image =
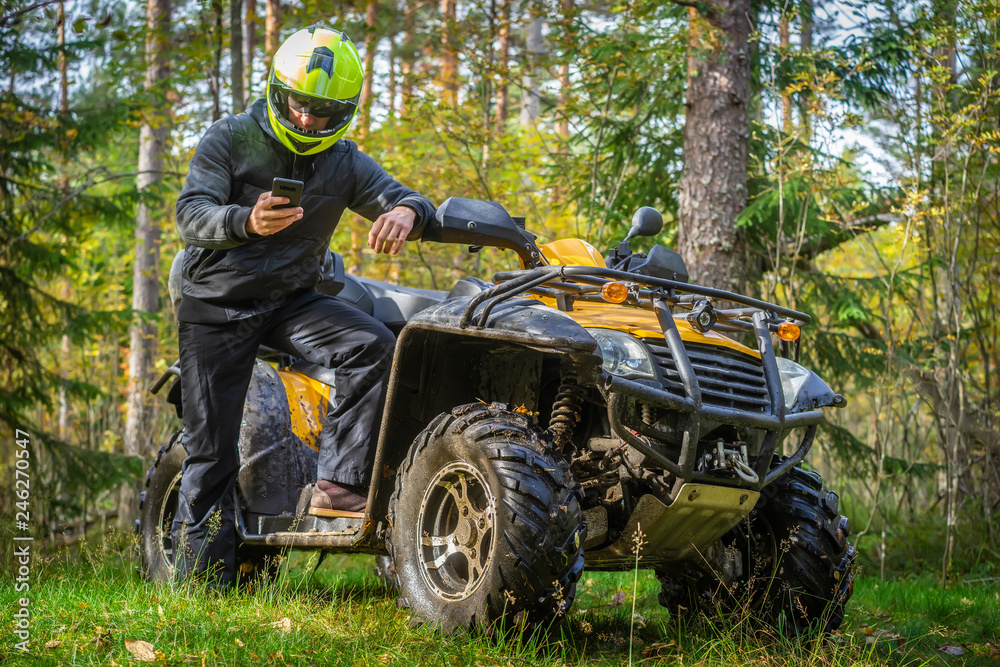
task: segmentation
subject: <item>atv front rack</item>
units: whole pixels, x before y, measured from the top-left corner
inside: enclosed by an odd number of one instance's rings
[[[614,280],[629,285],[629,297],[622,303],[654,311],[683,388],[683,392],[668,392],[663,387],[606,374],[601,389],[607,399],[610,426],[616,435],[683,482],[706,482],[759,490],[802,461],[812,444],[817,424],[824,419],[821,409],[787,414],[771,333],[784,321],[802,325],[811,323],[810,315],[732,292],[665,279],[597,267],[546,266],[534,269],[499,273],[494,276],[495,286],[473,297],[463,313],[459,326],[487,327],[491,312],[499,304],[525,292],[555,299],[561,310],[571,310],[574,301],[608,303],[601,297],[601,286]],[[768,412],[757,412],[705,403],[697,376],[674,320],[673,307],[692,307],[705,298],[726,301],[743,307],[718,309],[716,330],[754,332],[770,405]],[[696,471],[699,436],[703,421],[762,429],[765,434],[753,467],[756,479],[719,477],[716,473]],[[626,398],[638,399],[645,404],[685,414],[683,437],[679,457],[675,460],[666,454],[654,429],[644,424],[626,426],[620,419]],[[807,428],[795,453],[771,469],[771,460],[781,435],[787,430],[802,427]]]
[[[463,328],[471,324],[480,304],[486,303],[476,318],[475,326],[484,326],[490,313],[497,304],[524,292],[528,292],[557,299],[561,309],[571,309],[574,301],[608,303],[600,296],[601,286],[613,281],[634,285],[625,304],[653,310],[653,300],[660,299],[671,305],[694,305],[700,296],[743,305],[747,307],[715,310],[721,323],[740,329],[746,329],[750,326],[741,319],[760,311],[770,314],[769,323],[775,326],[784,320],[807,326],[812,320],[808,314],[747,296],[724,290],[667,279],[599,267],[575,266],[547,266],[528,270],[502,272],[494,275],[495,286],[478,294],[470,301],[460,323]]]

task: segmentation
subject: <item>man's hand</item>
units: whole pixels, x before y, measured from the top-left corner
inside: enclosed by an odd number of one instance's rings
[[[264,192],[259,197],[250,214],[245,227],[249,233],[265,236],[272,235],[287,227],[297,220],[302,217],[303,209],[298,207],[279,209],[275,209],[274,206],[290,203],[287,197],[272,197],[272,192]]]
[[[368,237],[368,245],[377,253],[398,254],[414,224],[417,213],[411,208],[404,206],[398,206],[387,213],[383,214],[374,222]]]

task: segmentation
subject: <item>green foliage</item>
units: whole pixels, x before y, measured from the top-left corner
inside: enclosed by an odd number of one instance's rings
[[[136,199],[133,185],[102,158],[101,152],[129,131],[128,122],[135,107],[113,95],[81,95],[64,114],[45,79],[54,68],[58,53],[47,30],[34,27],[31,14],[0,25],[0,62],[10,75],[10,88],[0,94],[0,324],[0,457],[3,461],[0,502],[11,508],[11,490],[6,481],[13,478],[13,431],[18,428],[31,433],[33,520],[36,526],[75,518],[98,497],[137,473],[139,464],[111,451],[95,451],[72,433],[58,434],[53,416],[61,392],[66,402],[91,403],[105,395],[92,376],[74,369],[63,349],[111,332],[117,348],[117,336],[124,332],[129,312],[121,303],[87,299],[88,284],[100,289],[103,275],[94,280],[88,254],[94,239],[127,231]],[[101,33],[66,41],[67,58],[100,52],[107,44]]]
[[[682,19],[684,10],[670,3],[641,2],[615,6],[609,18],[611,23],[599,30],[581,15],[556,38],[571,46],[560,58],[571,59],[580,76],[574,80],[565,114],[569,115],[571,135],[566,147],[568,158],[558,161],[556,177],[566,184],[583,220],[576,234],[601,248],[622,238],[619,229],[627,229],[632,215],[640,206],[650,206],[666,212],[666,220],[671,220],[677,207],[677,186],[680,177],[686,71],[686,22]],[[676,230],[667,225],[671,238]]]
[[[919,495],[910,493],[899,505],[882,507],[866,533],[857,540],[859,562],[868,576],[884,574],[883,578],[916,578],[921,573],[935,573],[941,568],[940,555],[947,533],[947,527],[942,519],[927,512]],[[954,528],[956,539],[954,554],[948,574],[950,580],[956,583],[966,580],[1000,584],[1000,561],[986,538],[998,528],[969,506],[959,514],[958,524]],[[887,462],[883,474],[893,479],[907,479],[914,471],[916,479],[932,477],[936,471],[926,468],[915,471],[907,470],[907,461]]]

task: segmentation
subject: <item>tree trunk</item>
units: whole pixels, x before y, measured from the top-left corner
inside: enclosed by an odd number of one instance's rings
[[[244,108],[248,107],[254,99],[254,73],[253,69],[254,51],[256,46],[257,6],[256,0],[246,0],[245,14],[243,28],[243,41],[244,53],[243,60],[245,76],[245,85]]]
[[[736,225],[736,217],[745,208],[747,195],[748,129],[748,104],[750,97],[749,0],[721,0],[711,5],[705,17],[692,8],[689,13],[690,23],[686,121],[684,135],[684,162],[679,194],[679,246],[693,281],[724,289],[742,291],[746,287],[748,260],[744,241]]]
[[[388,107],[387,110],[388,117],[391,118],[395,115],[398,83],[397,78],[397,60],[398,56],[396,40],[398,33],[389,35],[389,60],[387,94]]]
[[[800,52],[807,57],[812,51],[813,27],[813,0],[802,0],[800,7]],[[811,129],[809,117],[810,92],[807,87],[799,92],[799,127],[803,142],[808,144],[811,136]]]
[[[498,77],[497,92],[494,115],[495,123],[501,132],[508,119],[508,96],[509,76],[511,0],[502,0],[500,10],[500,17],[498,34],[499,38],[499,48],[498,61],[496,69]]]
[[[270,70],[271,62],[274,54],[280,45],[280,35],[281,11],[280,0],[266,0],[265,35],[266,67],[268,73]]]
[[[208,83],[212,102],[211,113],[213,123],[220,119],[222,114],[221,107],[221,65],[223,34],[222,27],[223,23],[222,16],[224,8],[221,0],[211,0],[212,27],[208,31],[211,36],[212,46],[212,56],[209,68],[209,79]]]
[[[404,27],[404,34],[402,48],[400,56],[401,94],[399,114],[401,119],[405,116],[412,101],[413,81],[413,69],[416,58],[416,43],[415,26],[416,0],[405,0],[405,5],[403,21]]]
[[[230,0],[230,42],[231,66],[232,110],[234,114],[243,111],[245,97],[243,84],[244,80],[243,66],[242,11],[242,0]]]
[[[441,85],[443,89],[443,100],[447,106],[455,107],[457,103],[457,95],[458,85],[457,78],[458,62],[456,12],[456,0],[441,0],[440,5],[442,16],[442,40]]]
[[[779,93],[781,98],[782,118],[782,130],[783,134],[787,135],[791,134],[793,128],[792,121],[792,100],[790,96],[787,92],[788,83],[783,76],[777,83],[780,88]],[[789,18],[787,12],[783,11],[779,21],[779,44],[781,48],[781,61],[784,62],[788,60],[789,56],[790,40],[789,25]]]
[[[68,65],[65,47],[66,43],[65,38],[65,23],[66,19],[64,2],[60,1],[57,8],[57,36],[59,52],[58,55],[58,67],[60,75],[60,113],[64,120],[68,117]]]
[[[566,142],[569,137],[569,103],[571,91],[570,70],[570,63],[572,56],[570,52],[573,33],[572,29],[574,6],[574,0],[562,0],[562,5],[564,28],[564,49],[559,74],[560,91],[559,98],[559,120],[557,126],[557,133]]]
[[[374,62],[378,43],[377,26],[378,11],[379,9],[378,0],[368,0],[366,16],[364,71],[363,84],[359,104],[360,122],[358,128],[359,143],[364,141],[370,128],[370,120],[373,92]]]
[[[940,285],[940,302],[935,286],[934,325],[937,348],[932,356],[938,389],[947,404],[955,406],[956,418],[941,421],[941,445],[944,450],[946,469],[946,536],[942,559],[941,582],[946,582],[953,558],[959,511],[964,498],[961,492],[962,483],[970,468],[968,440],[958,426],[963,422],[967,406],[964,363],[962,358],[964,303],[960,289],[962,268],[957,253],[962,244],[965,225],[961,183],[965,176],[961,160],[952,160],[959,151],[948,120],[959,112],[955,92],[957,77],[957,53],[956,34],[957,2],[953,0],[937,0],[932,3],[936,36],[941,38],[934,52],[935,63],[948,77],[935,77],[931,86],[932,116],[939,119],[933,126],[935,151],[932,156],[931,185],[932,200],[940,214],[927,216],[925,227],[928,247],[939,262],[929,262],[933,285]]]
[[[158,312],[160,242],[161,238],[158,216],[161,212],[159,206],[144,198],[137,205],[135,257],[133,275],[133,310],[141,316],[130,327],[129,373],[127,388],[127,411],[124,442],[125,454],[135,456],[151,454],[154,446],[149,437],[155,406],[149,399],[148,389],[156,347],[156,323],[142,319]],[[171,0],[147,0],[146,74],[145,89],[151,100],[140,131],[137,186],[140,193],[152,192],[162,177],[165,149],[169,134],[169,121],[166,97],[162,88],[170,73],[169,62],[171,19]],[[125,485],[120,496],[119,523],[122,530],[130,530],[137,515],[137,486]]]
[[[520,121],[522,125],[529,126],[536,122],[540,113],[540,100],[538,74],[538,61],[542,53],[542,38],[543,20],[541,16],[537,15],[537,10],[532,9],[526,41],[525,58],[525,73],[523,77],[522,106]]]
[[[62,335],[60,349],[60,373],[62,380],[60,384],[58,399],[58,438],[65,441],[69,436],[71,420],[68,390],[71,344],[68,333]],[[66,19],[64,2],[59,1],[57,11],[58,67],[60,75],[60,116],[63,121],[67,121],[69,117],[68,90],[68,65],[65,47],[65,25]],[[64,149],[60,158],[61,188],[64,198],[68,196],[70,189],[65,157],[68,151]],[[70,282],[67,278],[64,288],[63,298],[69,300],[71,289]]]

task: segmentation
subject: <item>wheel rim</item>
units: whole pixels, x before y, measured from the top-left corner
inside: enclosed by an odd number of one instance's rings
[[[465,462],[455,462],[441,469],[428,486],[421,503],[417,525],[419,540],[419,564],[422,576],[435,594],[445,600],[460,600],[472,595],[482,582],[491,565],[496,529],[496,502],[488,484],[480,472]]]
[[[171,532],[173,520],[176,513],[181,482],[182,472],[178,472],[171,482],[163,501],[159,509],[159,519],[157,523],[158,538],[157,546],[164,563],[172,569],[174,565],[174,547]]]

